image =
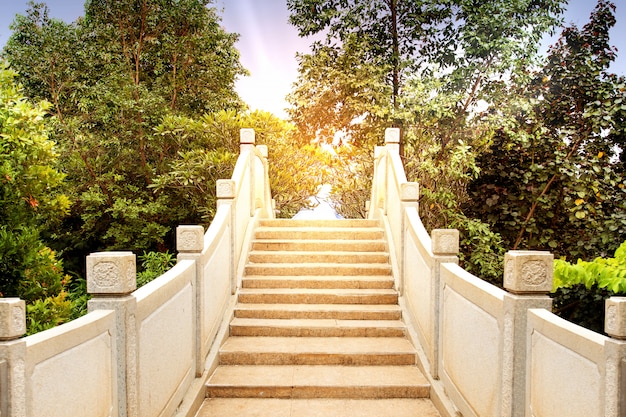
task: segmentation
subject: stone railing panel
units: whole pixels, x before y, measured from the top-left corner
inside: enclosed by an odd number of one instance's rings
[[[32,417],[44,416],[51,417],[65,417],[69,413],[86,417],[119,416],[118,401],[116,347],[116,323],[114,311],[99,310],[59,327],[26,338],[25,372],[26,394],[26,414],[13,413],[8,415],[22,415]]]
[[[232,233],[231,229],[232,213],[232,203],[220,204],[213,221],[203,237],[202,252],[179,251],[178,260],[194,260],[196,264],[197,324],[198,328],[196,345],[198,350],[196,375],[201,375],[204,370],[204,361],[211,347],[220,325],[231,294],[231,288],[234,275],[232,261]]]
[[[527,388],[526,393],[526,415],[540,417],[617,417],[617,414],[606,414],[604,381],[605,367],[605,349],[606,337],[566,321],[543,309],[529,311],[528,323]]]
[[[439,374],[449,390],[450,396],[464,416],[498,416],[501,400],[503,341],[502,331],[503,325],[505,292],[470,274],[455,264],[443,264],[441,268],[442,289],[441,334],[441,362],[439,366]]]
[[[138,416],[172,415],[196,375],[195,350],[196,315],[195,306],[195,265],[193,261],[186,260],[180,262],[166,273],[137,290],[133,294],[136,299],[136,343]]]

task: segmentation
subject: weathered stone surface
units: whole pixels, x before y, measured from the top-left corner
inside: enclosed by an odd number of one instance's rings
[[[456,229],[435,229],[431,232],[432,250],[435,255],[458,255],[459,251],[459,231]]]
[[[419,198],[419,187],[418,183],[414,182],[408,182],[401,184],[401,200],[406,202],[407,201],[416,202]]]
[[[385,131],[385,143],[388,144],[399,144],[400,140],[400,129],[398,128],[387,128]]]
[[[18,298],[2,298],[0,301],[0,340],[11,340],[21,337],[26,331],[25,301]]]
[[[217,198],[220,199],[231,199],[235,198],[236,185],[234,180],[227,179],[218,179],[216,184]]]
[[[626,340],[626,297],[612,297],[606,301],[605,308],[605,332],[612,337]]]
[[[190,252],[197,253],[202,252],[204,245],[204,228],[200,225],[182,225],[177,227],[176,239],[177,245],[177,250],[180,252]]]
[[[250,128],[244,128],[240,129],[240,144],[254,144],[255,142],[255,133],[254,129]]]
[[[87,291],[91,294],[128,294],[132,292],[136,289],[136,256],[131,252],[102,252],[89,255],[86,260],[87,270]]]
[[[509,291],[516,293],[547,293],[551,291],[553,284],[553,262],[554,258],[552,254],[548,252],[538,251],[510,251],[505,254],[504,277],[504,287]]]

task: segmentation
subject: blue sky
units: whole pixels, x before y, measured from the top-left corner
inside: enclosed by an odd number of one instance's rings
[[[227,31],[241,34],[237,47],[240,51],[242,64],[251,71],[251,76],[238,81],[237,89],[242,98],[254,109],[267,110],[284,117],[285,97],[290,91],[292,84],[297,78],[297,63],[294,56],[298,52],[307,52],[312,39],[299,39],[296,31],[288,22],[288,13],[285,0],[215,0],[216,7],[223,11],[223,24]],[[626,76],[626,36],[620,35],[626,33],[626,2],[622,0],[613,0],[617,7],[617,24],[611,32],[611,41],[618,49],[618,58],[612,69],[616,73]],[[0,48],[4,45],[10,34],[9,26],[16,13],[24,13],[27,8],[28,0],[0,0]],[[84,0],[46,0],[51,16],[69,22],[73,21],[83,13]],[[570,0],[565,17],[566,24],[572,23],[580,27],[588,22],[589,16],[598,0]],[[555,41],[546,39],[546,44]]]

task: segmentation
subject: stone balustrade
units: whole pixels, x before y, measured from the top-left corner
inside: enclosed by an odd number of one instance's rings
[[[419,351],[419,362],[432,384],[431,398],[444,416],[485,417],[557,417],[626,416],[626,298],[614,297],[606,302],[606,337],[563,320],[551,313],[551,300],[547,293],[552,289],[553,258],[550,253],[534,251],[510,251],[505,257],[503,288],[498,288],[474,276],[458,266],[459,235],[457,230],[433,230],[430,236],[419,219],[417,185],[407,181],[399,155],[398,141],[400,134],[397,129],[387,129],[385,147],[377,147],[371,198],[368,207],[368,217],[382,221],[388,235],[398,287],[402,289],[401,303],[411,335]]]
[[[0,416],[20,417],[59,416],[192,416],[204,397],[204,382],[217,364],[216,348],[224,337],[240,281],[252,233],[259,219],[274,217],[268,178],[267,148],[254,144],[254,130],[241,130],[241,153],[231,178],[217,182],[218,209],[208,230],[196,225],[182,225],[177,230],[178,261],[175,267],[142,288],[135,289],[135,256],[129,252],[96,253],[87,257],[89,314],[77,320],[29,337],[22,337],[26,329],[24,301],[15,298],[0,299]],[[496,288],[458,266],[459,234],[455,229],[426,231],[418,215],[419,184],[407,181],[399,155],[399,129],[387,129],[385,147],[377,147],[368,217],[380,220],[385,229],[397,288],[401,291],[401,306],[411,337],[418,348],[418,362],[432,385],[431,398],[443,416],[486,417],[613,417],[626,416],[626,297],[613,297],[606,302],[605,336],[567,322],[551,313],[552,254],[534,251],[510,251],[505,257],[504,288]]]
[[[232,178],[217,182],[218,207],[215,218],[206,232],[202,226],[184,225],[177,228],[177,265],[142,288],[136,289],[136,258],[132,252],[107,252],[90,254],[87,258],[87,288],[92,297],[87,315],[71,322],[31,336],[23,337],[26,327],[24,301],[17,299],[0,299],[0,417],[108,416],[119,417],[193,416],[204,397],[204,381],[217,364],[216,348],[225,334],[223,323],[232,310],[240,265],[247,257],[247,240],[258,219],[272,217],[274,213],[269,186],[266,146],[255,146],[254,130],[242,129],[240,154]]]

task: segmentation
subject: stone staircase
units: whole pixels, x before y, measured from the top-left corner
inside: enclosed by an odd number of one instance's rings
[[[230,329],[230,336],[221,347],[219,355],[220,364],[208,381],[205,400],[196,417],[273,417],[354,416],[432,417],[440,416],[429,399],[430,386],[415,364],[416,352],[406,336],[382,231],[377,222],[362,220],[265,220],[257,228]]]

